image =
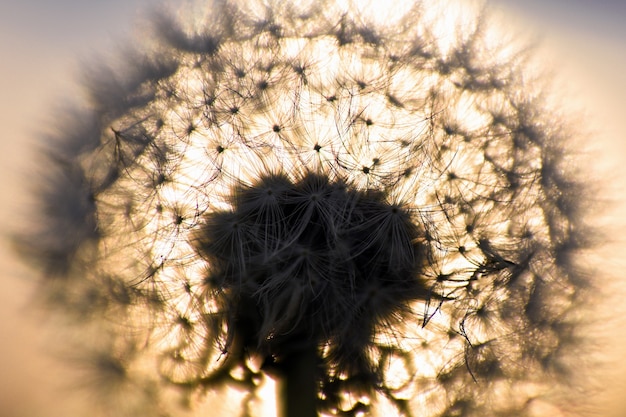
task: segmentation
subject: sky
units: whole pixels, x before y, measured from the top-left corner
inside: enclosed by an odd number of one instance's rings
[[[51,119],[51,111],[77,100],[82,95],[78,83],[81,65],[98,53],[117,48],[134,31],[150,0],[0,0],[0,226],[5,233],[16,230],[16,220],[28,209],[27,191],[24,182],[36,168],[32,161],[33,147]],[[617,168],[626,161],[626,135],[621,130],[626,106],[626,18],[626,0],[490,0],[491,6],[499,10],[518,32],[536,35],[541,41],[541,51],[555,71],[557,81],[567,87],[569,96],[584,109],[586,117],[584,124],[593,133],[588,139],[600,149],[602,161],[592,160],[592,165],[607,161]],[[34,295],[33,277],[11,254],[6,242],[0,240],[0,341],[0,417],[53,417],[69,415],[67,405],[60,399],[58,388],[63,386],[64,372],[48,354],[40,317],[32,313],[31,305]]]
[[[579,98],[593,115],[590,119],[594,119],[605,130],[604,134],[617,146],[626,146],[626,136],[619,131],[626,105],[626,4],[625,0],[491,0],[492,4],[505,10],[511,20],[516,21],[520,27],[525,28],[539,36],[558,76],[567,83],[571,93]]]

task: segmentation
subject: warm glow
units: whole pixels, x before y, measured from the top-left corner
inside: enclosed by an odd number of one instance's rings
[[[33,248],[56,275],[67,266],[70,284],[53,295],[63,307],[98,318],[87,326],[103,343],[95,343],[116,384],[103,390],[122,394],[125,409],[188,405],[198,417],[219,409],[249,407],[254,417],[274,416],[278,407],[276,392],[289,343],[315,340],[320,364],[320,393],[325,413],[345,412],[354,406],[386,416],[398,415],[404,405],[434,415],[492,408],[504,416],[509,407],[536,413],[551,409],[543,391],[559,386],[562,376],[550,363],[571,335],[560,321],[575,303],[585,277],[568,262],[574,254],[581,225],[571,191],[580,185],[560,156],[569,151],[558,109],[551,113],[538,98],[535,62],[525,73],[521,51],[504,26],[482,26],[477,2],[427,1],[422,2],[342,1],[323,10],[313,22],[297,13],[316,2],[275,9],[275,18],[284,25],[272,26],[266,7],[240,0],[235,32],[201,2],[181,16],[182,27],[163,19],[166,41],[153,39],[147,61],[154,60],[154,68],[140,68],[119,85],[134,91],[97,91],[92,102],[103,125],[93,128],[100,141],[75,151],[72,122],[59,131],[60,153],[68,149],[56,188],[47,199],[42,223],[53,225]],[[337,16],[354,16],[343,38]],[[163,391],[162,404],[152,400],[155,391]],[[296,27],[305,32],[281,36]],[[72,214],[56,215],[59,206]],[[514,390],[520,401],[508,401]]]

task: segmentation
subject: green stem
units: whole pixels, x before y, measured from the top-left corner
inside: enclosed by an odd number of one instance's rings
[[[292,353],[286,357],[282,364],[283,377],[279,384],[278,400],[280,417],[317,417],[317,400],[318,396],[317,377],[317,367],[318,359],[316,346],[312,345]]]

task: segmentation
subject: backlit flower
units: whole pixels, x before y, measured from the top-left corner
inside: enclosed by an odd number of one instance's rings
[[[571,350],[576,343],[574,305],[584,296],[585,281],[572,259],[588,242],[580,217],[584,190],[573,171],[567,147],[568,131],[534,85],[524,54],[498,42],[481,14],[469,12],[450,19],[436,4],[416,3],[386,21],[332,2],[256,2],[217,0],[180,18],[157,16],[154,31],[158,36],[142,54],[130,54],[124,70],[93,76],[90,112],[61,127],[51,149],[54,170],[43,197],[45,221],[34,246],[51,280],[48,295],[90,322],[118,378],[136,389],[145,407],[162,393],[180,388],[189,397],[230,385],[256,392],[269,374],[281,381],[294,365],[308,362],[317,411],[322,414],[395,413],[418,416],[528,415],[553,399],[569,369]]]

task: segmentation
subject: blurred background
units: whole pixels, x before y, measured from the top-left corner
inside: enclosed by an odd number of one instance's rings
[[[136,30],[136,24],[151,0],[0,0],[0,234],[18,231],[18,221],[28,208],[28,189],[25,183],[34,170],[33,147],[52,118],[55,111],[81,99],[83,94],[79,86],[81,65],[104,52],[118,49]],[[588,134],[589,144],[600,152],[588,161],[591,166],[606,170],[619,192],[624,176],[620,171],[626,163],[626,132],[623,128],[626,114],[626,0],[488,0],[515,30],[525,35],[533,33],[540,42],[540,54],[556,75],[555,81],[566,89],[565,95],[584,116],[576,120]],[[42,314],[32,314],[32,301],[36,288],[27,269],[16,260],[5,240],[0,239],[0,417],[55,417],[80,415],[67,400],[68,377],[49,353],[39,322]],[[626,392],[620,381],[606,380],[606,387],[617,400]],[[608,415],[615,417],[626,415],[626,406],[616,401]],[[623,345],[625,337],[616,337],[615,344]],[[624,224],[618,211],[614,218]],[[617,246],[615,254],[623,253]],[[611,197],[621,199],[621,193]]]

